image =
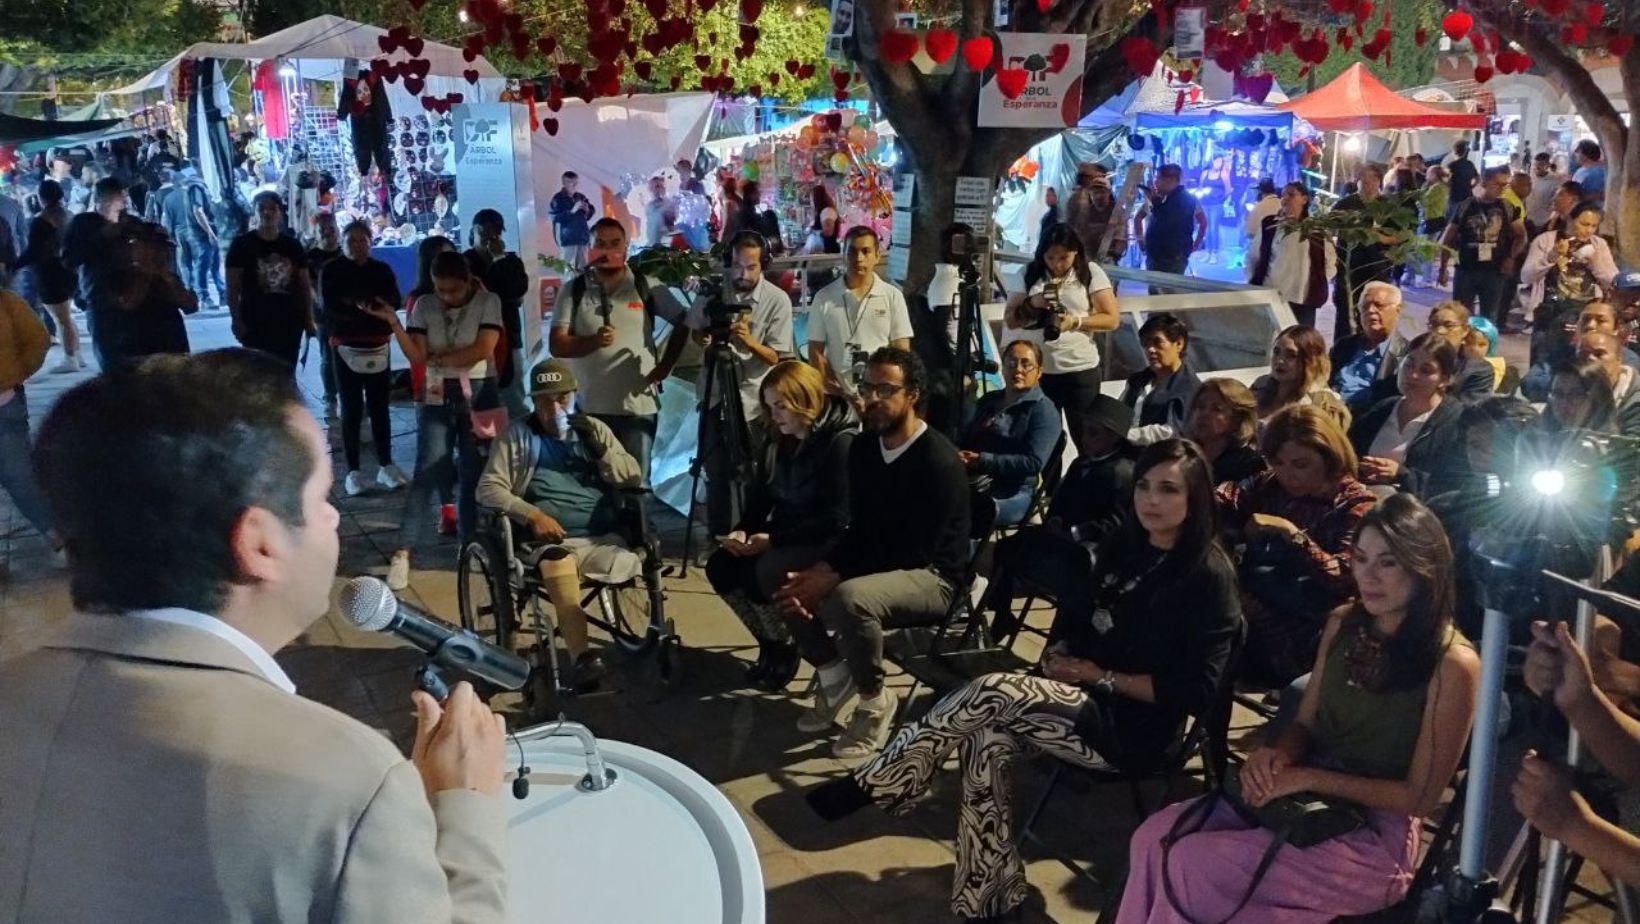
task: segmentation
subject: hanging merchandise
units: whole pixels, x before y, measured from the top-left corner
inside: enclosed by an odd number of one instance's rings
[[[390,151],[390,135],[392,123],[391,107],[375,72],[361,68],[355,78],[344,79],[338,103],[337,120],[349,120],[353,148],[359,175],[366,176],[373,160],[383,176],[392,176],[393,163]]]
[[[268,139],[282,141],[288,139],[290,134],[290,122],[281,80],[278,73],[278,61],[265,59],[256,66],[253,79],[253,88],[261,97],[264,126],[264,134]]]

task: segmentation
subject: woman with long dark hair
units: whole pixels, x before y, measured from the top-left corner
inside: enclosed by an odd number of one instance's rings
[[[833,820],[873,802],[892,812],[906,808],[924,793],[952,750],[958,751],[963,781],[952,911],[971,921],[1000,920],[1023,902],[1028,888],[1010,825],[1009,761],[1023,748],[1042,750],[1072,764],[1147,772],[1178,742],[1186,718],[1206,710],[1224,669],[1240,624],[1234,566],[1217,540],[1210,465],[1195,444],[1173,438],[1148,447],[1138,459],[1129,512],[1118,541],[1103,545],[1086,606],[1060,607],[1041,666],[1041,674],[988,674],[947,695],[921,719],[901,728],[880,752],[847,778],[823,784],[808,795],[811,806],[823,817]]]
[[[1255,808],[1299,792],[1364,806],[1367,822],[1358,829],[1307,848],[1283,847],[1257,882],[1254,874],[1271,842],[1271,832],[1250,823],[1222,800],[1208,807],[1182,802],[1150,817],[1131,839],[1131,871],[1116,924],[1158,924],[1226,920],[1324,924],[1339,917],[1374,913],[1401,901],[1411,883],[1420,843],[1420,820],[1436,808],[1469,739],[1477,693],[1480,660],[1454,626],[1454,557],[1437,517],[1414,497],[1398,493],[1381,502],[1361,521],[1352,570],[1361,596],[1329,617],[1296,720],[1248,758],[1238,777],[1241,798]],[[1179,824],[1181,814],[1208,809],[1199,830]]]
[[[1271,352],[1271,372],[1258,378],[1251,387],[1256,398],[1261,423],[1287,407],[1297,405],[1316,406],[1332,415],[1342,429],[1348,429],[1351,415],[1340,396],[1328,386],[1331,368],[1325,341],[1312,326],[1294,325],[1279,332]]]
[[[1542,233],[1532,240],[1521,266],[1521,280],[1528,290],[1521,300],[1525,315],[1538,330],[1551,329],[1570,317],[1575,317],[1587,304],[1600,298],[1603,290],[1609,292],[1618,271],[1609,244],[1598,234],[1604,213],[1599,206],[1586,201],[1574,207],[1562,228]]]
[[[397,490],[410,482],[393,462],[390,412],[391,362],[389,344],[394,335],[390,326],[371,314],[367,309],[390,310],[400,301],[397,282],[390,266],[371,257],[371,230],[367,221],[353,220],[342,235],[343,255],[326,261],[318,278],[328,333],[325,349],[333,352],[334,381],[341,407],[342,435],[347,473],[344,479],[344,492],[351,497],[363,493],[367,485],[360,470],[361,448],[360,426],[368,408],[377,466],[376,484],[388,490]]]
[[[1072,439],[1079,439],[1082,431],[1080,410],[1099,392],[1100,378],[1097,369],[1102,359],[1091,335],[1115,329],[1119,320],[1116,292],[1102,268],[1091,260],[1083,242],[1070,225],[1056,225],[1046,232],[1024,274],[1025,292],[1011,297],[1005,317],[1007,325],[1021,331],[1005,339],[1029,339],[1041,343],[1043,358],[1042,391],[1059,411],[1066,413]]]
[[[1249,282],[1253,285],[1274,287],[1289,304],[1296,321],[1302,325],[1313,327],[1317,311],[1329,298],[1329,282],[1337,272],[1337,248],[1331,239],[1321,234],[1304,234],[1294,227],[1284,226],[1300,221],[1309,214],[1313,194],[1303,183],[1293,182],[1283,187],[1280,212],[1266,217],[1250,245],[1247,260]]]

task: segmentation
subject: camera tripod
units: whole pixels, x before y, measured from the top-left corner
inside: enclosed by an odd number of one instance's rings
[[[955,304],[957,317],[949,432],[955,438],[961,431],[965,419],[965,406],[972,398],[967,385],[969,377],[976,372],[987,374],[995,372],[1000,366],[986,358],[982,322],[979,317],[980,287],[980,275],[971,257],[959,261],[960,283]]]
[[[737,514],[743,509],[745,487],[755,470],[750,429],[746,419],[740,391],[742,383],[738,359],[728,344],[728,334],[724,331],[714,331],[710,345],[705,349],[702,367],[696,451],[690,462],[689,518],[686,526],[680,577],[686,577],[692,559],[699,489],[710,440],[719,443],[711,449],[727,455],[727,463],[720,470],[729,473],[731,506]]]

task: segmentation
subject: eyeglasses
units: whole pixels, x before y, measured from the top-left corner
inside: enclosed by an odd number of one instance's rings
[[[896,384],[886,383],[879,384],[869,383],[862,383],[858,389],[861,396],[867,399],[887,399],[904,390],[905,386]]]

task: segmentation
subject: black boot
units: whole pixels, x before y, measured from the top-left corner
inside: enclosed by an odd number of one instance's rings
[[[758,663],[748,670],[748,681],[757,689],[767,692],[779,692],[785,689],[795,677],[802,662],[796,645],[770,642],[765,642],[762,646]],[[758,676],[753,676],[755,670]]]

